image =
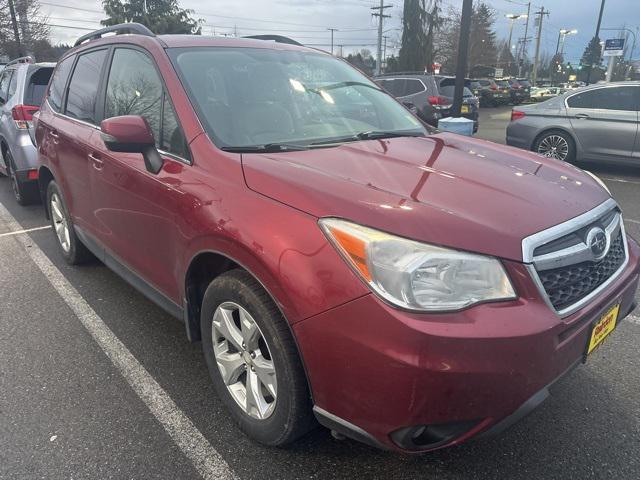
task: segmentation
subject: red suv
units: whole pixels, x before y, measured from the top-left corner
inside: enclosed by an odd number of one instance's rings
[[[215,389],[242,430],[265,445],[281,445],[294,440],[319,422],[337,432],[377,446],[408,451],[431,450],[504,429],[544,400],[552,383],[591,353],[633,308],[639,272],[637,244],[626,236],[619,207],[599,179],[572,166],[528,152],[426,128],[388,94],[343,61],[322,52],[276,41],[185,36],[155,36],[142,26],[127,23],[85,36],[58,64],[36,124],[40,188],[64,258],[73,265],[93,254],[185,324],[189,340],[201,342]]]

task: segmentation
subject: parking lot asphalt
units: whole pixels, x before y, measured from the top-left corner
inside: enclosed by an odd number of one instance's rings
[[[640,318],[626,319],[586,365],[582,365],[554,386],[550,397],[537,411],[497,437],[423,455],[411,456],[379,451],[349,440],[335,441],[327,430],[318,429],[288,449],[264,448],[250,441],[235,428],[210,383],[200,345],[186,342],[184,327],[98,262],[79,267],[67,267],[60,255],[40,206],[19,207],[12,198],[8,180],[0,177],[0,479],[112,478],[117,479],[177,478],[302,479],[310,478],[449,479],[615,478],[634,479],[640,478]],[[640,170],[588,166],[603,178],[624,210],[628,232],[640,240]],[[509,108],[482,109],[479,137],[503,142]]]

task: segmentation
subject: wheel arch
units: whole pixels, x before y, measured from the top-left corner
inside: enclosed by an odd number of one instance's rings
[[[221,274],[234,269],[242,269],[252,276],[265,291],[284,319],[288,327],[305,374],[308,392],[313,403],[313,393],[306,365],[295,334],[281,303],[269,288],[265,285],[264,281],[242,262],[226,253],[212,249],[206,249],[198,252],[192,256],[185,273],[184,284],[184,320],[188,338],[192,343],[201,340],[200,321],[200,313],[205,291],[210,283]]]
[[[49,220],[50,218],[50,214],[46,199],[47,190],[49,183],[55,179],[54,175],[48,167],[41,165],[38,171],[38,187],[40,196],[44,209],[46,218]]]
[[[533,139],[529,147],[529,151],[534,151],[534,148],[539,139],[543,136],[549,133],[554,131],[558,131],[568,135],[572,141],[574,146],[576,150],[576,155],[577,157],[580,150],[579,143],[574,133],[568,127],[554,125],[552,126],[546,127],[537,134]]]

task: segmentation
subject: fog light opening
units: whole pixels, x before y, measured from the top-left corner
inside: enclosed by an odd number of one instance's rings
[[[480,420],[468,420],[470,421],[453,422],[444,424],[428,425],[418,425],[404,428],[397,430],[391,434],[391,438],[399,447],[409,450],[424,450],[436,448],[447,444],[461,437],[479,424]]]

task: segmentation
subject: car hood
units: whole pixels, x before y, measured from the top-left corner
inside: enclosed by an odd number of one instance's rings
[[[242,154],[245,178],[249,188],[266,196],[317,217],[339,217],[412,239],[514,260],[522,260],[521,242],[523,238],[586,212],[609,198],[605,190],[585,172],[573,166],[541,157],[532,153],[446,132],[422,138],[400,138],[354,142],[331,148],[269,154]]]

